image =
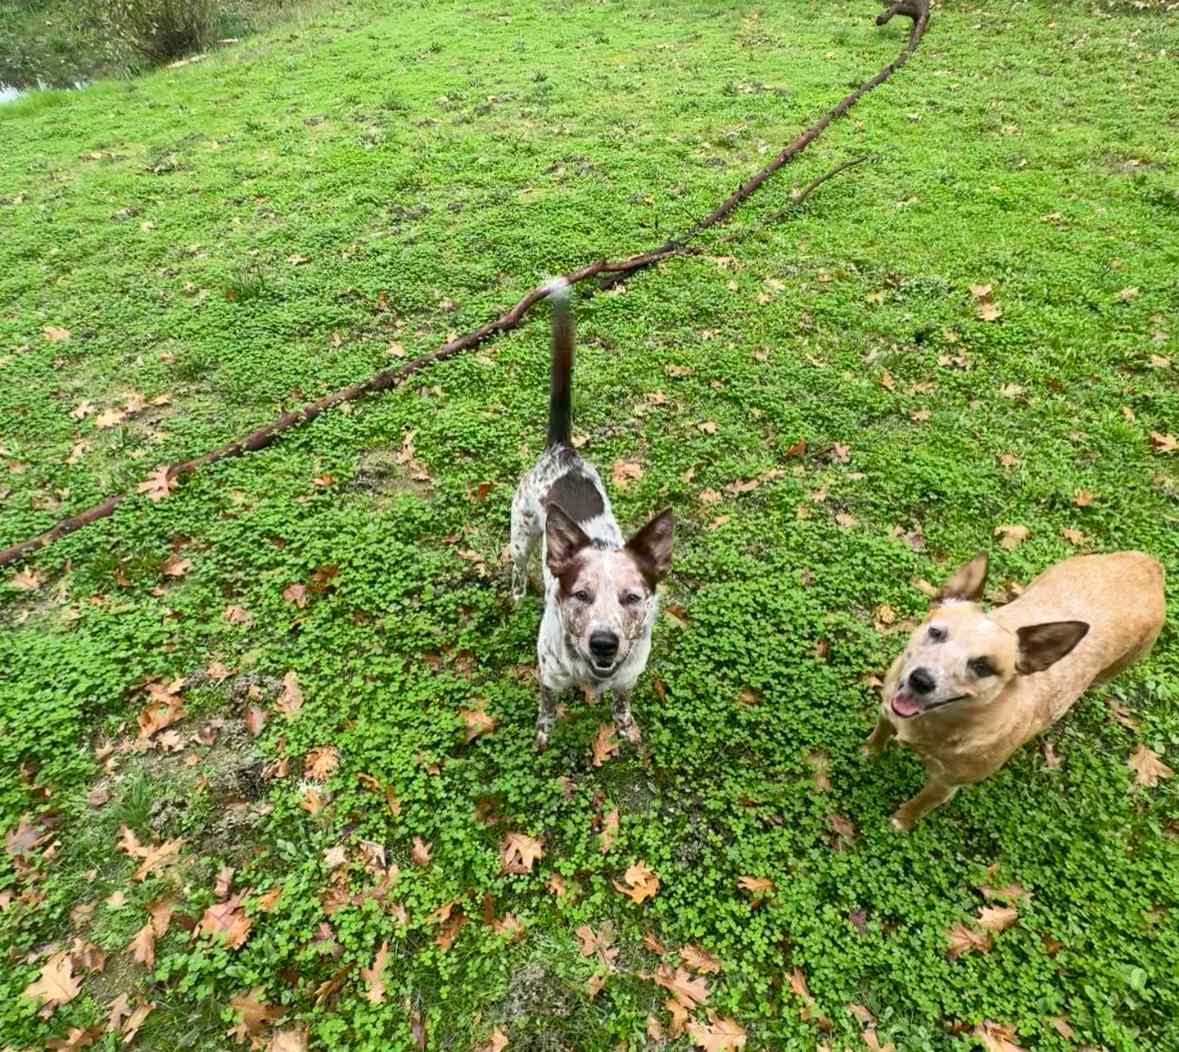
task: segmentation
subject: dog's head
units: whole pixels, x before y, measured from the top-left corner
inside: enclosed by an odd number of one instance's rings
[[[561,619],[568,641],[587,664],[596,679],[607,679],[625,661],[636,642],[648,632],[654,619],[656,585],[670,570],[674,520],[670,509],[660,513],[619,548],[600,548],[558,504],[548,505],[546,521],[546,563],[557,583]]]
[[[1057,621],[1021,627],[1014,633],[995,622],[979,604],[988,568],[987,553],[981,553],[956,571],[945,583],[934,598],[927,618],[911,635],[903,656],[895,694],[885,699],[894,715],[907,719],[946,707],[981,706],[993,702],[1016,676],[1041,672],[1071,652],[1086,634],[1090,625],[1077,621]]]

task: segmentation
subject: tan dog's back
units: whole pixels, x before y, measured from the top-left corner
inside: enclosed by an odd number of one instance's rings
[[[1166,614],[1163,566],[1142,552],[1127,551],[1104,555],[1079,556],[1059,562],[1034,579],[1018,599],[993,611],[990,618],[1012,632],[1022,626],[1048,621],[1084,621],[1090,630],[1070,654],[1037,676],[1034,689],[1050,703],[1041,718],[1045,725],[1061,717],[1089,685],[1106,681],[1150,652],[1163,626]]]

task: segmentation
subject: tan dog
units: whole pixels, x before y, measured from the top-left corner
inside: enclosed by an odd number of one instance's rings
[[[891,824],[906,831],[924,814],[949,800],[961,785],[977,783],[996,771],[1018,747],[1057,721],[1090,685],[1107,681],[1150,651],[1165,620],[1164,572],[1160,564],[1144,553],[1123,552],[1072,558],[1055,565],[1035,579],[1018,599],[987,614],[979,604],[987,572],[987,553],[981,553],[951,576],[933,600],[931,611],[885,676],[878,725],[861,750],[875,760],[894,735],[921,757],[927,772],[924,788],[894,812]]]

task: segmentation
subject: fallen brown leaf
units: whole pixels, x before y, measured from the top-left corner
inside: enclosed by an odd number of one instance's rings
[[[945,933],[948,943],[948,949],[947,954],[951,959],[955,959],[964,953],[972,951],[983,953],[988,952],[992,947],[992,941],[989,934],[979,932],[959,922],[955,924]]]
[[[43,966],[38,978],[27,986],[23,992],[25,997],[41,1002],[41,1017],[46,1018],[59,1006],[73,1000],[80,992],[80,985],[73,975],[73,963],[68,951],[61,951],[52,955]]]
[[[612,723],[603,723],[598,729],[592,743],[592,765],[599,768],[610,755],[618,751],[619,745],[615,736],[615,729]]]
[[[705,1025],[694,1019],[687,1021],[686,1029],[694,1045],[708,1052],[724,1052],[744,1048],[747,1038],[747,1031],[731,1018],[717,1015],[709,1011],[709,1023]]]
[[[980,907],[978,920],[980,927],[989,931],[1000,932],[1005,930],[1016,922],[1018,918],[1018,911],[1012,907]]]
[[[1134,780],[1137,787],[1148,788],[1156,786],[1160,780],[1170,779],[1175,772],[1161,760],[1160,755],[1142,743],[1126,762],[1134,773]]]
[[[630,461],[619,459],[612,465],[612,479],[615,486],[620,489],[624,489],[628,487],[631,481],[639,479],[644,475],[642,465],[637,461]]]
[[[629,866],[624,875],[624,884],[614,880],[614,886],[617,890],[626,895],[635,903],[640,904],[648,898],[653,897],[659,890],[660,882],[656,873],[649,868],[645,862],[639,861]]]
[[[680,949],[680,956],[686,967],[695,972],[703,974],[719,973],[722,965],[713,956],[694,944],[687,944]]]
[[[1020,525],[1001,525],[994,528],[993,533],[995,537],[1001,537],[1000,546],[1006,550],[1014,550],[1030,536],[1030,531],[1027,527]]]
[[[500,843],[500,856],[503,872],[509,874],[522,874],[531,873],[534,862],[543,856],[543,841],[521,833],[508,833]]]
[[[378,950],[370,967],[360,969],[360,973],[366,984],[365,996],[369,1003],[376,1005],[385,1002],[386,989],[383,977],[388,955],[388,944],[386,940]]]

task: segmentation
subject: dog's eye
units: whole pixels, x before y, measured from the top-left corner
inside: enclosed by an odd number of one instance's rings
[[[573,593],[573,598],[583,603],[587,603],[591,602],[592,598],[591,594],[586,589],[579,589]]]
[[[988,658],[985,657],[971,658],[968,663],[968,668],[973,675],[980,678],[992,677],[998,674]]]
[[[946,629],[936,626],[931,626],[928,631],[928,637],[931,642],[943,642],[946,638]]]
[[[621,605],[628,607],[632,607],[638,604],[641,600],[641,596],[636,593],[625,593],[621,595],[620,600]]]

